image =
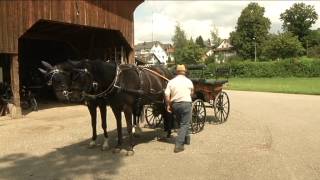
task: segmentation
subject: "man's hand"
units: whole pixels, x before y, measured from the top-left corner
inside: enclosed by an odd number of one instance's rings
[[[166,108],[167,112],[172,113],[172,109],[170,105],[169,104]]]

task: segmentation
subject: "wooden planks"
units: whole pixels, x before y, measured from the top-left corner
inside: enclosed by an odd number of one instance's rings
[[[117,1],[99,0],[68,0],[64,1],[60,0],[0,0],[0,53],[18,53],[18,39],[39,20],[51,20],[56,21],[90,26],[111,29],[120,30],[129,43],[133,48],[133,10],[144,1],[138,0]]]

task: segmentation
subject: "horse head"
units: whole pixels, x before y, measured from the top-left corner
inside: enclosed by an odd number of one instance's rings
[[[43,61],[41,62],[45,69],[39,68],[38,67],[39,71],[43,73],[47,79],[47,84],[53,88],[55,94],[58,99],[58,100],[66,102],[67,101],[78,101],[74,98],[70,98],[71,75],[71,74],[73,67],[73,65],[67,62],[65,62],[52,66],[50,63]]]
[[[77,63],[73,69],[71,81],[71,85],[70,89],[72,93],[75,92],[79,93],[78,96],[81,96],[82,99],[86,98],[93,99],[91,98],[96,98],[98,96],[104,96],[103,92],[108,89],[108,88],[112,82],[112,81],[115,76],[115,71],[114,71],[116,66],[112,63],[99,60],[82,60],[78,64]],[[98,94],[103,93],[100,95]]]

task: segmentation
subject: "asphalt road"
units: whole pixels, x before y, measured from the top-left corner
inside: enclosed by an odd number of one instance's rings
[[[92,149],[87,148],[91,134],[89,115],[85,106],[69,106],[51,107],[43,105],[46,109],[26,114],[22,119],[12,120],[6,117],[0,117],[0,179],[88,179],[192,179],[225,179],[262,180],[266,179],[279,180],[293,179],[304,180],[320,179],[320,96],[279,94],[271,93],[228,91],[231,102],[231,111],[228,121],[222,124],[206,124],[205,129],[198,134],[192,135],[191,145],[186,147],[185,151],[177,154],[173,153],[173,142],[161,142],[155,138],[161,134],[160,130],[145,129],[140,138],[136,138],[135,154],[131,156],[125,156],[121,154],[115,154],[110,151],[101,151],[99,147]],[[112,147],[116,144],[115,120],[112,112],[108,111],[108,129]],[[99,122],[97,132],[102,133]],[[208,110],[211,119],[214,111]],[[101,143],[103,139],[100,134],[99,138]]]

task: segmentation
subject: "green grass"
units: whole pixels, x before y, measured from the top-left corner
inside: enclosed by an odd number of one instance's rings
[[[320,95],[320,77],[314,78],[297,78],[293,77],[291,78],[231,78],[229,79],[229,83],[226,89],[235,90],[253,91],[270,92],[286,93],[299,94],[309,94]]]

